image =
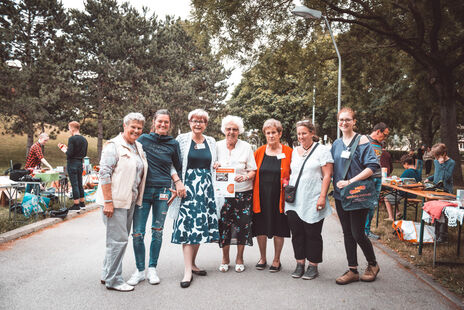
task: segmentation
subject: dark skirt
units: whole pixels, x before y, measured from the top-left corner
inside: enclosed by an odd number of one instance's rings
[[[222,208],[219,220],[219,226],[220,240],[219,244],[221,248],[228,245],[246,245],[253,246],[251,229],[252,211],[252,190],[249,191],[241,192],[237,192],[234,198],[226,198],[225,203]]]
[[[269,239],[274,236],[283,237],[290,237],[290,230],[288,224],[287,217],[284,213],[280,213],[279,205],[281,188],[280,179],[270,182],[260,180],[259,188],[260,196],[260,201],[261,213],[253,213],[253,236],[266,235]]]

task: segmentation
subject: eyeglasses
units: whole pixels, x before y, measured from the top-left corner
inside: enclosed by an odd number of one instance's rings
[[[226,127],[225,130],[226,131],[238,132],[240,130],[238,128],[234,128]]]
[[[201,124],[199,125],[204,124],[207,123],[203,120],[191,120],[188,122],[196,124]]]
[[[353,121],[353,119],[339,119],[338,122],[341,123],[346,122],[344,123],[349,123]]]

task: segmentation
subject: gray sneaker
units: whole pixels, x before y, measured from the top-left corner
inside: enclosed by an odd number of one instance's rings
[[[318,267],[310,264],[307,269],[302,278],[306,280],[311,280],[317,277],[318,277],[319,273],[318,272]]]
[[[304,268],[305,268],[304,264],[300,264],[298,262],[295,270],[291,275],[293,278],[301,278],[303,276],[304,272]]]

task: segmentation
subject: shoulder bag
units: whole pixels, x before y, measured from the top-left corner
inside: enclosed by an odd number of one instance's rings
[[[312,154],[319,144],[316,141],[314,147],[311,151],[307,157],[304,161],[301,168],[296,182],[294,186],[290,185],[288,185],[284,188],[285,194],[285,201],[291,203],[295,201],[296,196],[296,192],[299,182],[304,166],[306,162]]]
[[[369,178],[351,183],[341,189],[341,196],[342,208],[346,211],[356,210],[361,209],[366,209],[373,208],[376,204],[378,199],[373,179],[370,176]],[[350,158],[345,163],[343,178],[345,181],[352,160],[354,156],[355,151],[359,143],[361,136],[359,135],[355,137],[353,146],[351,147]]]

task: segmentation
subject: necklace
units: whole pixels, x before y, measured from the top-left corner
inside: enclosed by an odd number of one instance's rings
[[[312,144],[310,145],[306,148],[302,145],[300,146],[302,147],[304,151],[302,155],[302,157],[306,157],[308,155],[308,151],[310,150],[314,143],[310,143]]]

